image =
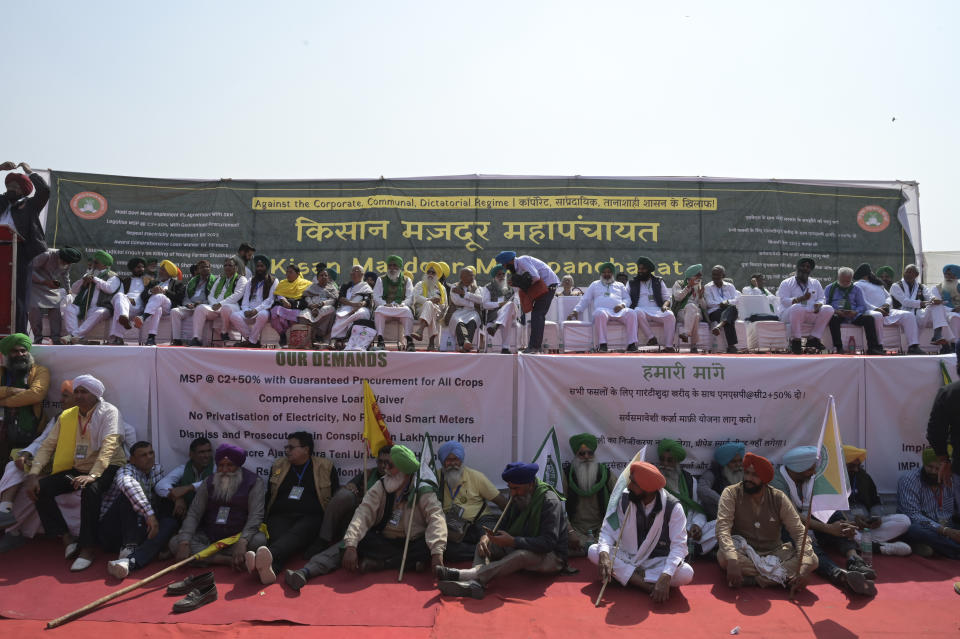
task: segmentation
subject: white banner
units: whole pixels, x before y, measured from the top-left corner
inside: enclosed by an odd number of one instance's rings
[[[777,357],[740,355],[735,357],[685,356],[635,356],[583,357],[555,356],[520,357],[518,378],[520,403],[518,417],[521,458],[532,459],[550,426],[555,426],[565,461],[573,459],[567,440],[576,433],[589,432],[600,440],[596,458],[619,470],[644,445],[649,445],[648,461],[655,461],[657,441],[665,437],[676,439],[687,449],[686,468],[698,475],[709,466],[715,446],[728,440],[746,441],[747,449],[765,455],[777,464],[786,450],[799,445],[817,445],[828,395],[835,395],[843,442],[861,442],[862,358],[815,357]]]
[[[361,437],[363,427],[362,378],[368,378],[394,442],[420,452],[424,432],[430,433],[435,451],[445,440],[456,439],[465,446],[466,464],[483,472],[496,484],[510,459],[513,429],[512,356],[466,356],[442,353],[364,352],[315,352],[264,350],[224,350],[200,348],[157,349],[157,367],[159,432],[155,442],[161,462],[170,469],[185,460],[191,439],[206,435],[216,446],[228,440],[249,451],[247,467],[265,476],[276,457],[284,454],[288,433],[302,430],[315,434],[315,453],[332,459],[344,483],[363,467],[364,447]]]
[[[867,458],[866,467],[876,482],[880,493],[896,493],[898,472],[918,468],[921,464],[921,452],[928,444],[926,434],[928,420],[935,396],[943,381],[939,361],[943,360],[949,374],[953,380],[957,380],[955,355],[897,358],[869,358],[865,360],[865,381],[868,394],[865,413]]]
[[[34,345],[31,350],[37,362],[50,369],[51,377],[46,410],[50,417],[60,411],[60,387],[63,381],[84,374],[93,375],[105,385],[104,399],[118,408],[123,420],[134,427],[139,440],[151,441],[156,421],[156,403],[154,395],[156,389],[155,360],[157,349],[148,348],[105,346],[54,346]]]

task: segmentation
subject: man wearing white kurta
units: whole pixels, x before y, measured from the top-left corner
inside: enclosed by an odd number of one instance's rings
[[[369,307],[372,302],[373,289],[363,279],[364,272],[362,266],[354,265],[350,272],[351,283],[341,288],[338,308],[331,332],[331,339],[344,341],[348,339],[348,332],[353,323],[360,320],[370,320],[371,312]]]
[[[607,261],[599,266],[601,278],[592,282],[572,312],[568,315],[567,320],[576,320],[579,314],[590,307],[598,352],[607,352],[607,325],[610,320],[616,320],[624,325],[627,336],[627,352],[637,352],[637,315],[629,308],[630,302],[629,292],[625,286],[614,279],[614,265]]]
[[[918,281],[919,270],[915,265],[911,264],[906,266],[903,272],[903,279],[893,284],[890,289],[894,309],[902,309],[913,314],[916,318],[918,329],[930,327],[934,329],[933,337],[931,343],[946,346],[954,341],[955,337],[947,322],[946,309],[939,297],[929,288]]]
[[[453,310],[447,323],[448,327],[454,330],[460,352],[469,352],[473,347],[473,342],[476,330],[481,324],[481,320],[478,310],[482,300],[482,295],[474,279],[474,271],[472,267],[467,267],[460,270],[460,279],[450,290],[450,303]]]
[[[732,284],[724,280],[725,270],[723,266],[715,265],[711,272],[711,281],[704,286],[704,299],[706,303],[708,319],[717,323],[712,329],[713,335],[718,335],[722,329],[727,343],[726,353],[736,353],[737,336],[735,329],[735,323],[738,318],[738,310],[736,304],[739,293]]]
[[[206,322],[212,322],[219,316],[221,320],[221,340],[226,341],[229,337],[229,331],[231,323],[231,315],[240,310],[239,304],[243,297],[249,280],[238,272],[237,257],[227,257],[224,263],[222,275],[216,279],[206,299],[206,303],[197,304],[194,309],[193,316],[193,338],[190,343],[191,346],[200,346],[205,340],[203,336]]]
[[[182,274],[179,268],[169,260],[163,260],[158,264],[157,279],[147,292],[149,296],[144,306],[142,315],[138,315],[133,319],[133,323],[140,331],[141,342],[146,345],[155,345],[155,337],[158,331],[160,320],[164,314],[169,314],[173,306],[178,306],[183,300],[184,289],[181,282]],[[145,340],[144,334],[148,335]]]
[[[146,260],[140,257],[135,257],[128,260],[127,266],[131,273],[129,278],[121,278],[121,289],[113,296],[112,301],[114,307],[113,322],[111,329],[111,342],[118,345],[123,343],[124,331],[132,327],[131,319],[143,312],[143,294],[145,287],[152,278],[145,274]]]
[[[690,584],[695,571],[684,559],[687,553],[686,517],[679,502],[664,490],[665,479],[656,467],[646,462],[633,462],[630,466],[627,488],[611,498],[617,502],[609,508],[600,532],[599,541],[588,549],[588,559],[598,566],[601,580],[605,581],[611,577],[624,586],[631,585],[650,593],[655,603],[665,602],[669,597],[671,588]]]
[[[391,255],[386,258],[387,273],[378,278],[373,289],[373,299],[375,307],[374,316],[374,321],[377,334],[378,346],[384,347],[383,335],[387,318],[400,320],[406,340],[406,351],[415,351],[412,335],[413,314],[412,310],[413,298],[413,287],[411,279],[402,273],[403,259],[396,255]]]
[[[716,521],[708,521],[703,507],[698,501],[698,479],[679,465],[687,456],[685,448],[676,440],[665,438],[658,443],[659,467],[666,480],[665,490],[679,501],[687,518],[686,526],[691,549],[696,548],[697,555],[707,554],[716,547]]]
[[[511,287],[506,283],[506,268],[498,264],[492,271],[493,280],[482,289],[482,300],[481,304],[487,324],[486,331],[492,338],[498,330],[502,330],[501,341],[501,355],[510,353],[509,345],[514,342],[516,331],[516,322],[518,302]]]
[[[825,303],[823,287],[818,280],[809,278],[815,264],[813,258],[805,257],[797,261],[796,274],[782,281],[777,293],[781,303],[780,320],[790,325],[790,346],[793,353],[798,354],[802,352],[801,338],[805,322],[812,322],[813,326],[806,338],[806,346],[821,351],[826,350],[822,340],[823,332],[833,315],[834,309]]]
[[[664,352],[675,352],[673,348],[676,318],[671,310],[672,302],[671,291],[661,278],[653,274],[657,267],[648,257],[640,257],[637,261],[637,274],[629,284],[630,306],[636,315],[638,328],[643,334],[649,347],[658,344],[657,340],[650,328],[650,323],[662,326],[664,338]]]
[[[182,305],[178,305],[170,311],[172,334],[171,344],[176,345],[182,345],[182,321],[187,319],[192,321],[196,308],[206,302],[216,280],[211,274],[211,263],[203,258],[196,263],[196,274],[187,282],[185,294]],[[191,334],[191,343],[197,338],[196,332]]]
[[[92,269],[70,287],[74,296],[73,303],[63,306],[63,317],[68,337],[67,341],[76,341],[84,338],[100,322],[111,315],[110,300],[122,287],[117,275],[108,268],[113,264],[113,257],[101,250],[94,252]]]
[[[254,263],[254,275],[245,288],[239,311],[231,313],[231,325],[242,335],[243,339],[238,345],[244,347],[259,347],[262,330],[269,320],[269,314],[274,302],[274,294],[279,282],[277,278],[268,273],[270,260],[266,256],[257,254],[253,259]]]
[[[436,350],[436,341],[441,329],[440,321],[447,305],[447,296],[446,289],[439,280],[443,269],[438,262],[428,262],[425,267],[425,277],[413,287],[414,314],[418,325],[413,335],[414,339],[421,340],[425,334],[429,337],[428,350]]]
[[[908,346],[907,354],[916,355],[923,355],[924,351],[919,348],[918,328],[916,318],[913,314],[906,311],[892,308],[892,299],[880,280],[873,274],[869,264],[864,263],[860,265],[854,273],[855,286],[860,289],[865,302],[873,312],[878,340],[882,341],[883,325],[895,325],[899,326],[907,340]]]
[[[316,271],[316,277],[314,283],[304,291],[303,298],[307,307],[300,312],[298,322],[302,324],[308,324],[314,328],[314,340],[320,342],[328,342],[334,318],[339,292],[334,280],[336,270],[327,268],[325,262],[320,262],[315,265]]]

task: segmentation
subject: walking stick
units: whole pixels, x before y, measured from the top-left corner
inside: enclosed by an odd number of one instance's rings
[[[415,515],[415,511],[419,490],[415,486],[411,511],[407,527],[401,564],[398,577],[398,582],[402,581],[407,557],[411,531],[412,529],[412,523]],[[414,481],[416,484],[416,479]]]
[[[613,561],[616,558],[624,529],[626,525],[627,518],[634,503],[629,503],[622,522],[616,543],[613,550]],[[595,602],[595,607],[599,607],[600,602],[607,586],[610,580],[609,576],[604,579],[600,592]]]
[[[74,611],[48,622],[46,628],[51,629],[62,625],[89,612],[107,602],[117,598],[178,569],[194,560],[208,557],[223,549],[232,545],[240,539],[240,533],[231,537],[220,540],[197,553],[131,585],[105,596]]]
[[[495,533],[498,529],[507,510],[512,502],[513,496],[511,496],[492,530]],[[487,566],[490,562],[489,556],[484,558],[485,564]]]

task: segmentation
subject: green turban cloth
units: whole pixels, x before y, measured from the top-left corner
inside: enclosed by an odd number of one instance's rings
[[[923,450],[922,455],[922,463],[925,465],[937,462],[940,459],[932,447],[928,447]]]
[[[891,266],[881,266],[876,270],[875,274],[879,277],[885,274],[887,274],[892,277],[896,274]]]
[[[679,463],[685,459],[687,454],[686,451],[680,443],[673,439],[665,438],[660,441],[658,445],[658,456],[668,451],[674,459]]]
[[[583,433],[572,436],[569,440],[570,446],[575,456],[579,451],[582,445],[586,445],[591,451],[595,452],[598,446],[598,441],[596,437],[587,433]]]
[[[693,277],[702,272],[702,264],[696,264],[688,267],[684,272],[683,277],[685,281]]]
[[[598,270],[598,274],[602,272],[605,269],[609,268],[615,275],[616,269],[612,262],[605,262],[600,264]]]
[[[65,262],[72,264],[79,262],[83,258],[83,254],[78,249],[68,246],[58,250],[58,256]]]
[[[391,448],[390,455],[391,461],[396,468],[405,474],[410,475],[416,472],[420,468],[420,463],[414,453],[408,448],[402,445],[395,445]]]
[[[0,354],[7,356],[14,347],[23,346],[26,350],[30,351],[32,346],[31,340],[26,334],[20,333],[14,333],[0,340]]]
[[[333,282],[337,282],[338,276],[338,270],[332,267],[330,267],[326,269],[326,271]]]
[[[656,266],[654,262],[649,258],[645,256],[640,256],[636,262],[638,266],[646,266],[648,270],[652,273],[656,271]]]
[[[97,250],[93,255],[93,259],[97,262],[101,264],[106,267],[112,266],[114,262],[113,258],[110,254],[103,250]]]
[[[402,268],[403,264],[403,261],[401,257],[396,255],[391,255],[386,258],[386,265],[395,264]]]

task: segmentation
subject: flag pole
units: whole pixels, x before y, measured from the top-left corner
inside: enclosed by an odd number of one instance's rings
[[[492,530],[495,533],[498,529],[507,510],[512,502],[513,496],[511,496]],[[484,558],[485,564],[487,566],[490,562],[489,556]]]
[[[413,519],[414,519],[419,489],[417,478],[413,477],[411,480],[414,484],[414,493],[412,501],[412,505],[407,527],[402,558],[398,576],[398,582],[402,581],[408,552]]]
[[[804,555],[812,513],[812,501],[814,490],[811,484],[811,494],[807,506],[808,513],[804,523],[804,530],[798,557],[799,559],[796,578],[797,576],[798,578],[802,570]],[[795,582],[791,587],[790,592],[790,597],[793,598],[796,590]]]
[[[626,526],[626,522],[633,504],[634,503],[630,502],[625,513],[623,521],[621,523],[620,529],[616,543],[613,550],[613,560],[614,562],[618,553],[624,529]],[[601,601],[606,588],[610,580],[609,576],[604,579],[600,592],[595,602],[595,607],[599,607]]]
[[[208,548],[193,555],[132,584],[110,594],[100,598],[74,611],[46,623],[46,629],[51,629],[65,624],[72,620],[89,612],[105,603],[139,588],[195,560],[209,555],[203,554],[212,547]],[[239,535],[234,538],[225,539],[210,546],[217,546],[216,550],[220,549],[218,544],[224,544],[223,548],[229,546],[239,540]]]

